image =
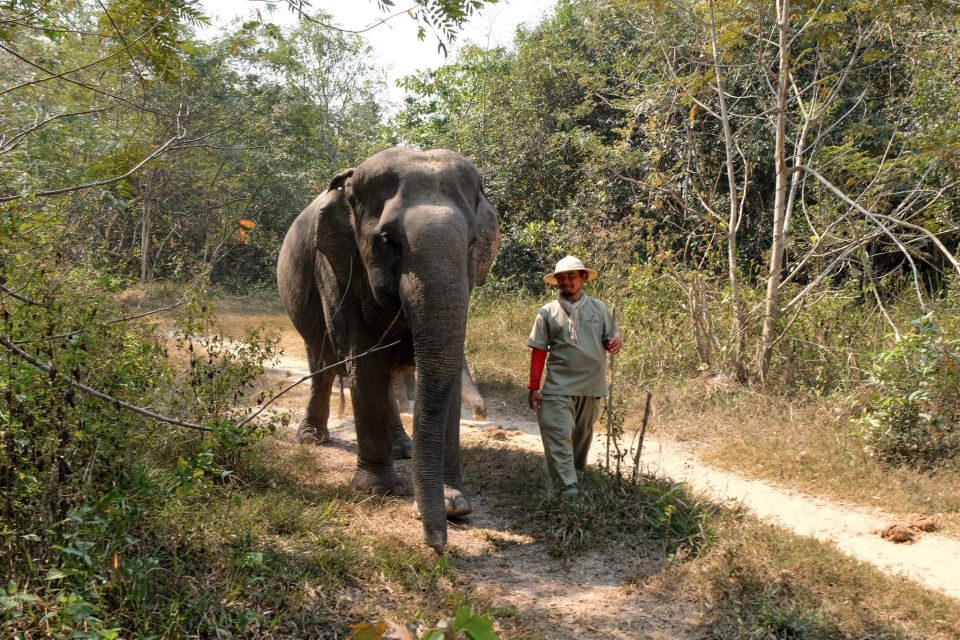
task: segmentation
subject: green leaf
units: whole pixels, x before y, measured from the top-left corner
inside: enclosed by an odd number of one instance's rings
[[[481,615],[474,615],[468,606],[458,607],[455,618],[453,628],[454,632],[463,632],[471,640],[500,640],[500,637],[493,631],[493,623],[487,616]]]
[[[58,568],[51,568],[48,572],[45,580],[49,581],[62,579],[68,577],[74,573],[73,571],[69,571]]]
[[[369,623],[364,623],[351,626],[351,634],[348,636],[348,640],[382,640],[383,636],[387,629],[386,623],[381,621],[373,624]]]

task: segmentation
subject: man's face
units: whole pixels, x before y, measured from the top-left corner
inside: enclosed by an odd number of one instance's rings
[[[559,272],[555,275],[560,293],[563,297],[572,301],[579,299],[580,294],[584,279],[582,272],[578,271]]]

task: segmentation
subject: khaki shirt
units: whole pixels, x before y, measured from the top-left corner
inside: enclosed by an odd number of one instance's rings
[[[539,311],[527,343],[529,347],[548,351],[546,379],[541,390],[542,394],[603,397],[607,394],[605,341],[619,335],[611,311],[601,302],[583,294],[587,298],[579,312],[578,342],[575,346],[569,339],[569,316],[556,299],[543,306]]]

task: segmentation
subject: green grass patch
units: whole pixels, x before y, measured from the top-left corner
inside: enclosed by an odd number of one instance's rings
[[[544,541],[550,554],[560,558],[570,557],[587,549],[600,550],[615,547],[634,550],[636,554],[647,555],[658,548],[664,557],[695,556],[709,541],[713,507],[687,491],[683,485],[650,476],[642,476],[635,482],[609,474],[598,468],[588,468],[581,476],[581,496],[574,500],[563,500],[547,487],[542,457],[526,451],[481,447],[467,447],[465,454],[465,470],[469,484],[493,499],[497,510],[513,514],[513,527],[519,531]]]

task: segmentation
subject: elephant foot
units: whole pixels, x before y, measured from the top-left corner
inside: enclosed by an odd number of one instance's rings
[[[412,494],[408,482],[392,470],[378,474],[364,469],[358,469],[351,482],[351,487],[358,490],[370,492],[377,495],[390,495],[403,496]]]
[[[472,513],[472,507],[465,493],[462,489],[445,484],[444,489],[444,498],[446,517],[462,517]]]
[[[305,445],[309,444],[318,445],[328,442],[330,438],[329,431],[325,425],[312,421],[305,420],[299,425],[296,435],[298,444]]]

